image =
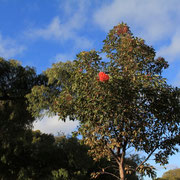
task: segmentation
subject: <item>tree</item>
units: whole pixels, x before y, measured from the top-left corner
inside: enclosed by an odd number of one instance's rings
[[[63,169],[62,165],[58,170],[54,170],[53,173],[54,177],[57,177],[54,179],[65,179],[69,180],[70,179],[75,180],[88,179],[90,178],[90,174],[95,167],[95,163],[94,163],[92,158],[87,154],[88,150],[88,147],[80,142],[77,138],[73,137],[66,138],[65,136],[60,136],[56,137],[56,146],[64,152],[64,157],[66,161],[66,165]]]
[[[68,175],[68,179],[77,179],[90,178],[90,173],[98,169],[101,163],[96,164],[87,154],[88,148],[86,145],[81,144],[76,138],[56,137],[56,141],[52,135],[45,134],[38,131],[32,131],[31,129],[34,119],[27,110],[28,103],[26,100],[25,95],[30,92],[32,87],[35,85],[39,85],[46,84],[46,77],[42,75],[36,75],[35,70],[29,67],[22,67],[18,61],[12,60],[7,61],[2,58],[0,60],[0,116],[0,128],[1,132],[0,137],[0,179],[52,179],[56,178],[57,173],[63,175]],[[56,90],[52,84],[49,88],[54,91]],[[104,160],[103,163],[105,164],[108,162]],[[59,179],[63,179],[61,175]],[[64,73],[62,76],[66,77]]]
[[[108,161],[104,158],[97,162],[93,161],[92,156],[91,158],[88,154],[89,147],[83,144],[82,140],[78,140],[76,137],[72,137],[58,136],[59,137],[55,137],[57,147],[64,151],[64,157],[66,166],[65,167],[61,166],[58,170],[53,170],[52,172],[55,180],[61,179],[70,180],[68,179],[75,180],[79,180],[90,179],[90,174],[92,173],[108,167],[109,172],[115,174],[118,172],[111,168],[114,164],[113,162]],[[137,166],[137,163],[140,161],[138,156],[137,155],[127,159],[128,164],[133,166]],[[112,180],[116,179],[112,177],[109,175],[105,175],[101,170],[101,172],[97,178],[99,180],[107,180],[112,179]],[[132,174],[128,176],[127,177],[128,180],[138,180],[138,176],[134,175],[136,174]]]
[[[19,172],[17,174],[17,178],[18,180],[29,179],[37,180],[41,179],[45,179],[49,180],[53,179],[52,175],[52,171],[58,170],[60,168],[65,168],[67,165],[67,159],[66,159],[64,150],[58,147],[55,141],[54,135],[42,133],[38,130],[36,131],[27,131],[24,142],[20,145],[19,150],[18,158],[17,160],[19,164],[20,168]],[[21,147],[23,146],[24,148]]]
[[[162,71],[168,67],[168,63],[162,57],[156,58],[154,49],[146,44],[141,38],[134,37],[127,25],[122,23],[114,27],[109,33],[104,41],[102,52],[106,54],[108,60],[103,61],[98,53],[94,50],[87,52],[83,51],[77,55],[77,59],[72,62],[68,62],[64,63],[60,62],[47,69],[45,73],[49,81],[49,86],[38,86],[34,87],[28,97],[30,104],[29,110],[36,116],[40,115],[45,108],[48,112],[58,114],[60,119],[65,120],[68,116],[72,120],[76,119],[80,121],[80,126],[78,131],[82,136],[85,143],[92,148],[88,151],[93,157],[95,161],[105,157],[110,161],[115,161],[119,174],[115,178],[124,180],[127,173],[137,172],[154,177],[154,167],[147,164],[147,160],[153,155],[156,163],[165,164],[168,162],[168,156],[173,154],[177,151],[176,144],[179,144],[180,105],[179,100],[180,90],[167,84],[166,79],[162,77]],[[147,156],[138,166],[134,168],[125,163],[125,157],[128,149],[134,149],[137,151],[143,151]]]
[[[25,129],[29,126],[31,126],[34,119],[31,115],[27,110],[27,106],[28,106],[25,96],[26,94],[30,93],[31,89],[33,86],[43,84],[44,81],[45,83],[45,77],[42,75],[36,75],[35,71],[34,69],[27,66],[26,67],[22,67],[19,62],[15,60],[11,60],[7,61],[2,58],[0,58],[0,118],[1,116],[0,123],[0,139],[4,139],[11,134],[10,132],[14,131],[15,134],[15,132],[19,132],[23,129]],[[13,133],[13,135],[11,138],[16,137]]]
[[[170,170],[164,173],[162,177],[163,178],[159,178],[156,180],[179,180],[180,178],[180,169],[172,169],[174,170]]]
[[[15,166],[17,159],[17,148],[19,151],[19,142],[24,138],[24,134],[26,130],[32,127],[32,123],[35,119],[27,109],[28,104],[27,100],[25,96],[26,94],[30,93],[32,87],[35,85],[45,84],[46,80],[45,76],[41,75],[36,75],[34,68],[20,66],[22,65],[16,60],[11,60],[7,61],[0,57],[0,164],[1,172],[6,173],[10,176],[17,173],[19,165]]]
[[[6,153],[4,153],[6,162],[0,161],[0,179],[15,179],[19,180],[30,179],[36,180],[43,179],[48,179],[48,180],[52,179],[52,171],[61,168],[67,168],[67,160],[63,149],[59,148],[55,142],[55,139],[53,135],[41,133],[40,131],[36,131],[26,130],[23,135],[12,144],[10,146]]]

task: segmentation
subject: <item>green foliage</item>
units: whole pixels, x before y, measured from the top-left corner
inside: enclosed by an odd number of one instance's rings
[[[0,163],[0,178],[7,179],[19,179],[17,180],[31,179],[35,180],[42,179],[51,179],[52,177],[51,171],[56,170],[60,167],[65,168],[66,166],[66,162],[65,155],[64,151],[56,146],[55,141],[53,135],[43,134],[39,131],[35,131],[27,130],[21,138],[17,140],[10,147],[6,153],[4,152],[6,160],[6,162],[2,161]]]
[[[34,120],[30,114],[26,109],[27,105],[25,101],[25,95],[30,92],[31,89],[34,85],[34,83],[32,82],[36,75],[33,69],[32,69],[28,67],[24,68],[20,65],[18,61],[13,60],[7,61],[1,58],[0,61],[0,118],[1,116],[0,125],[0,130],[3,135],[9,135],[11,131],[17,132],[21,129],[26,128],[27,125],[30,125],[33,120]],[[2,138],[1,134],[0,138]]]
[[[112,163],[103,158],[101,161],[95,162],[87,153],[89,148],[76,138],[67,138],[63,136],[54,138],[54,136],[42,133],[39,131],[32,131],[31,129],[34,118],[27,110],[28,103],[26,100],[26,94],[30,92],[32,87],[34,86],[32,93],[36,92],[36,95],[43,93],[43,100],[36,97],[32,97],[32,101],[36,101],[34,105],[40,104],[36,108],[41,107],[39,113],[41,113],[42,105],[44,109],[48,108],[50,103],[55,102],[49,99],[57,98],[57,96],[61,93],[63,89],[72,85],[73,83],[70,78],[69,72],[73,73],[74,67],[71,62],[55,64],[53,69],[48,69],[46,73],[47,76],[53,76],[49,80],[49,84],[47,84],[47,80],[45,75],[41,75],[37,76],[34,69],[29,67],[22,67],[18,61],[12,60],[7,61],[3,59],[0,59],[0,120],[0,179],[34,180],[38,179],[57,180],[63,179],[72,180],[90,179],[90,174],[97,171],[101,168],[103,169],[109,167],[109,172],[116,173],[112,167],[111,169]],[[69,110],[72,98],[71,94],[63,93],[61,98],[67,103],[62,105]],[[104,176],[103,172],[97,179],[101,180],[112,179],[109,175]],[[134,174],[127,178],[137,178],[135,174]],[[130,159],[127,164],[133,163]],[[53,108],[58,106],[54,104]]]
[[[53,179],[54,180],[62,179],[63,180],[68,180],[69,178],[68,171],[62,168],[60,169],[55,171],[55,170],[52,171]]]
[[[88,147],[82,144],[80,144],[79,140],[76,138],[70,137],[72,138],[67,138],[63,136],[59,136],[61,137],[56,137],[56,142],[57,146],[63,150],[65,155],[66,161],[67,164],[65,169],[62,169],[62,168],[57,171],[58,173],[58,177],[64,177],[64,179],[71,179],[75,180],[75,179],[79,180],[88,179],[90,175],[91,169],[94,165],[94,163],[91,157],[87,155],[88,149]]]
[[[162,177],[165,179],[172,180],[176,180],[180,179],[180,169],[173,169],[175,170],[170,170],[164,173]]]
[[[164,173],[162,177],[163,178],[159,178],[156,180],[179,180],[180,178],[180,169],[172,169],[174,170],[170,170]]]
[[[48,84],[46,85],[34,86],[30,94],[26,96],[30,101],[30,102],[34,102],[29,106],[29,110],[33,113],[31,114],[36,117],[41,117],[44,115],[43,112],[46,113],[46,112],[51,114],[49,115],[56,114],[57,114],[58,110],[58,105],[61,101],[61,105],[69,112],[64,111],[65,115],[63,116],[65,117],[71,113],[71,110],[68,110],[70,106],[71,102],[66,103],[67,99],[71,98],[70,97],[69,94],[64,93],[63,94],[62,89],[66,89],[66,87],[69,87],[72,83],[70,77],[70,72],[71,74],[74,70],[74,69],[71,62],[67,62],[63,63],[59,62],[61,63],[53,64],[53,68],[47,69],[44,73],[44,75],[48,77]],[[44,110],[44,109],[49,111],[41,111]],[[40,98],[39,95],[43,95]],[[54,106],[50,106],[51,103]],[[31,93],[32,94],[34,95],[32,97]]]
[[[25,135],[27,129],[31,128],[34,119],[27,109],[28,103],[25,97],[26,93],[30,93],[32,87],[35,85],[45,84],[46,81],[45,76],[41,75],[37,76],[34,69],[27,66],[23,68],[20,63],[15,60],[11,60],[7,61],[0,57],[0,165],[1,173],[9,179],[16,179],[15,177],[19,170],[19,164],[23,163],[25,157],[21,158],[19,155],[23,150],[23,143]]]
[[[168,156],[173,154],[177,151],[176,144],[179,144],[180,105],[179,100],[180,90],[167,84],[166,79],[162,77],[162,71],[168,67],[168,63],[161,57],[155,59],[155,50],[151,47],[145,44],[144,40],[133,36],[126,24],[119,24],[111,30],[104,41],[102,52],[106,54],[108,59],[107,61],[103,61],[98,53],[94,50],[87,52],[82,52],[77,55],[77,59],[72,62],[54,64],[52,68],[48,69],[45,73],[48,78],[49,85],[35,86],[27,97],[30,103],[29,110],[31,110],[34,116],[39,116],[42,110],[47,110],[46,112],[58,114],[60,118],[64,120],[69,116],[71,120],[76,119],[80,121],[80,127],[78,132],[82,135],[84,143],[92,148],[88,151],[96,161],[103,158],[116,162],[119,172],[118,178],[124,179],[126,174],[130,172],[137,172],[154,177],[154,167],[145,163],[153,153],[154,154],[156,163],[165,164],[168,162]],[[148,156],[135,168],[125,166],[125,157],[126,153],[129,148],[133,148],[139,151],[144,151]],[[109,81],[103,82],[99,81],[98,73],[102,71],[109,74]]]
[[[0,58],[0,118],[1,116],[0,123],[0,131],[2,134],[0,134],[0,139],[2,139],[2,135],[4,140],[10,136],[10,132],[14,132],[12,136],[10,138],[16,137],[15,133],[27,128],[29,126],[31,126],[34,119],[31,115],[27,110],[28,105],[26,100],[25,95],[31,92],[31,88],[36,85],[39,85],[46,81],[45,76],[41,75],[37,76],[34,69],[27,66],[26,67],[22,67],[19,62],[15,60],[11,60],[7,61],[2,58]]]
[[[90,179],[90,174],[92,173],[96,174],[95,172],[103,169],[108,168],[109,172],[117,174],[117,171],[116,171],[111,167],[115,165],[115,164],[105,159],[101,159],[101,161],[95,162],[88,154],[89,147],[83,144],[83,142],[73,137],[67,138],[64,136],[59,136],[61,137],[56,137],[56,142],[57,146],[63,150],[65,154],[66,164],[67,162],[66,168],[61,168],[57,170],[52,172],[54,179],[65,179],[79,180]],[[127,159],[127,163],[125,164],[137,166],[137,163],[141,161],[137,155]],[[103,180],[116,179],[109,175],[105,174],[102,172],[98,175],[97,179],[99,180]],[[127,180],[131,180],[132,179],[134,180],[138,179],[138,178],[135,173],[132,174],[127,176]]]

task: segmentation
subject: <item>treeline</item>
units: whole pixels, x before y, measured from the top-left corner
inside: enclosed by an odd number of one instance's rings
[[[81,145],[78,139],[73,137],[67,138],[65,136],[55,137],[52,135],[41,133],[40,131],[36,131],[26,130],[23,134],[19,135],[16,140],[10,141],[12,142],[7,142],[7,146],[1,147],[0,177],[4,180],[14,179],[23,180],[37,180],[42,179],[53,180],[57,179],[68,180],[72,179],[73,180],[90,179],[90,174],[94,171],[98,170],[98,165],[103,165],[104,162],[95,163],[92,159],[87,153],[88,148],[84,145]],[[103,176],[97,179],[109,179]]]

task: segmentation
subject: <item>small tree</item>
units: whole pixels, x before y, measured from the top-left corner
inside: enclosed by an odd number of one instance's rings
[[[48,69],[45,73],[49,79],[49,86],[37,86],[32,89],[32,93],[28,97],[31,104],[30,109],[34,115],[39,115],[42,109],[58,114],[61,119],[65,120],[69,116],[72,120],[77,118],[80,122],[79,132],[85,143],[91,147],[89,151],[96,161],[105,157],[110,161],[114,160],[118,168],[119,174],[116,178],[124,180],[127,173],[137,172],[154,176],[153,167],[145,162],[154,154],[154,160],[162,165],[168,163],[168,156],[174,154],[177,150],[175,146],[179,143],[180,104],[179,99],[180,92],[178,88],[175,88],[167,84],[166,80],[161,75],[162,71],[168,67],[168,63],[161,57],[155,59],[155,52],[153,48],[145,44],[143,40],[133,36],[126,24],[119,24],[111,30],[104,41],[102,52],[107,54],[107,61],[102,61],[98,53],[93,50],[89,52],[81,52],[73,62],[60,63],[54,64],[52,68]],[[145,152],[148,156],[135,168],[125,163],[125,157],[128,149],[134,149]],[[103,168],[103,173],[107,173]],[[98,173],[93,176],[97,177]]]
[[[171,170],[168,171],[163,174],[162,178],[157,178],[157,180],[179,180],[180,178],[180,167],[179,169],[175,169]]]

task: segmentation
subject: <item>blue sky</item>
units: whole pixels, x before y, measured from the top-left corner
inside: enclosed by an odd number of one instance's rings
[[[102,42],[105,38],[107,33],[113,26],[122,21],[128,24],[135,36],[145,39],[146,43],[153,46],[157,52],[157,56],[162,56],[169,62],[170,66],[164,73],[164,75],[170,84],[180,87],[180,11],[180,0],[153,0],[149,1],[145,0],[73,0],[32,0],[28,1],[22,0],[0,0],[0,56],[8,59],[12,58],[21,61],[23,65],[34,66],[39,74],[46,69],[53,63],[60,61],[73,60],[80,51],[93,49],[100,50],[102,46]],[[46,118],[42,121],[37,123],[34,127],[40,129],[45,132],[51,133],[55,133],[59,131],[63,131],[68,134],[76,127],[78,123],[67,122],[66,124],[57,121],[57,118]],[[180,154],[170,157],[170,163],[166,169],[180,167]],[[161,175],[164,171],[158,167],[158,175]]]

